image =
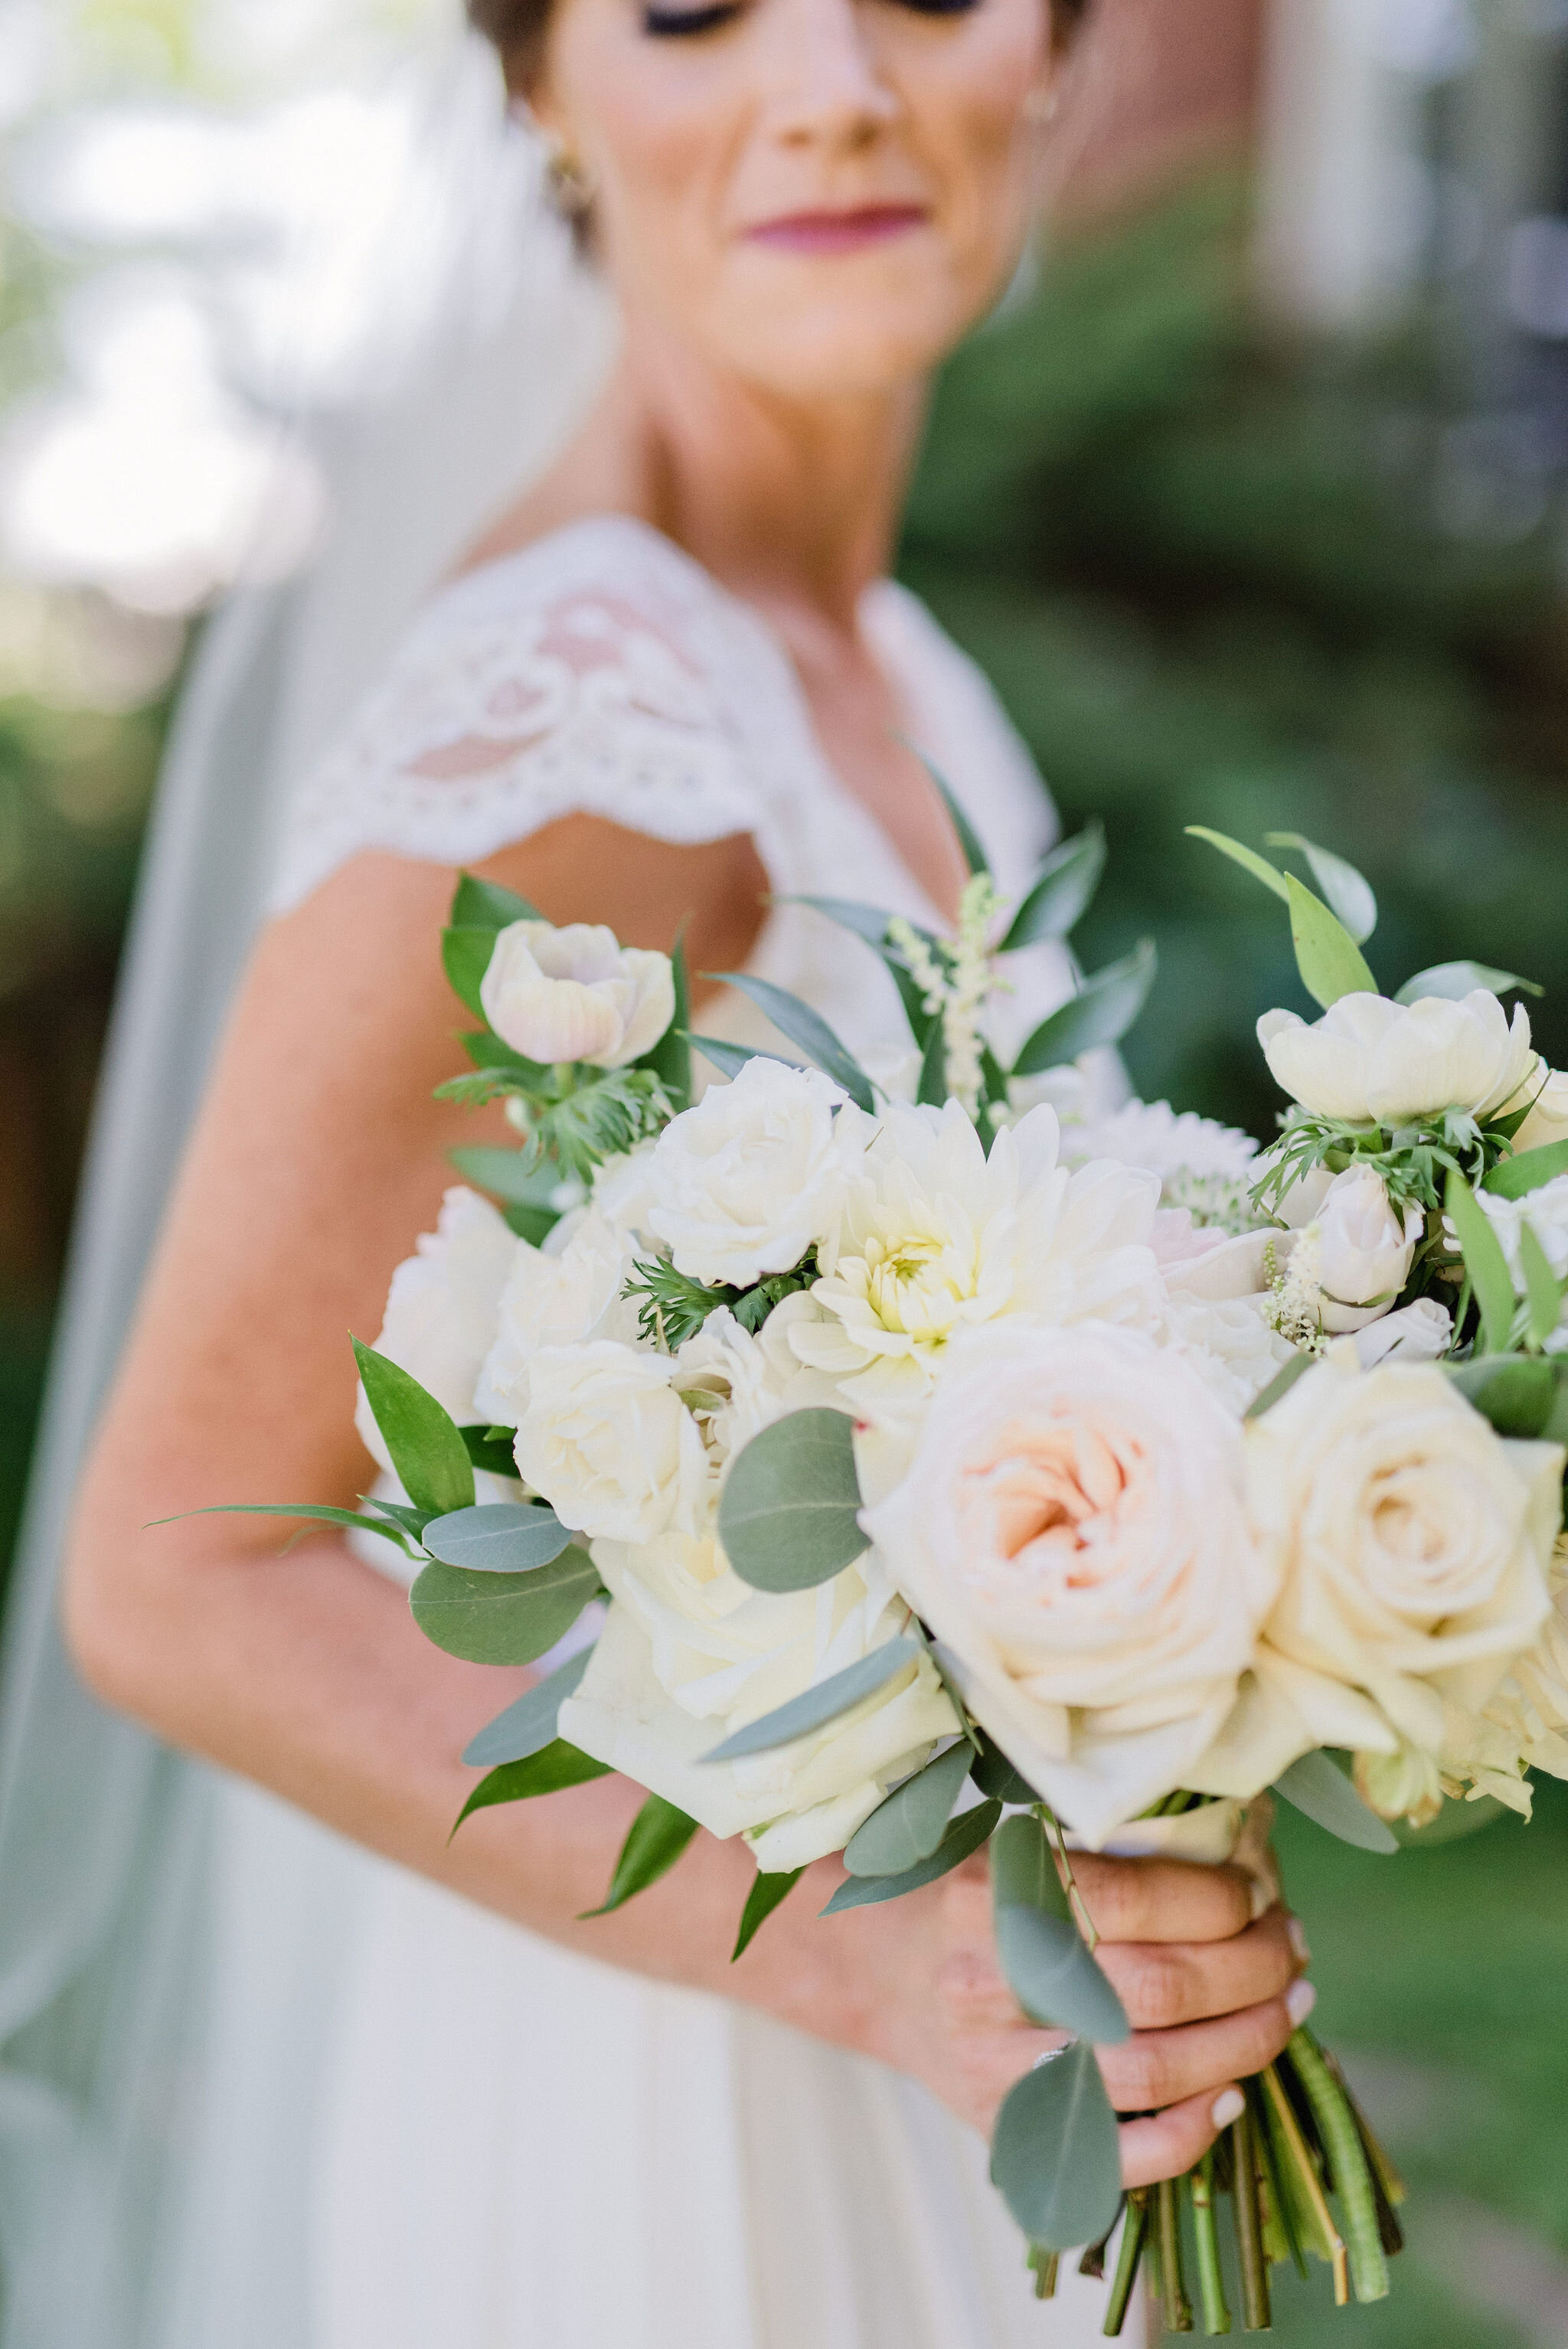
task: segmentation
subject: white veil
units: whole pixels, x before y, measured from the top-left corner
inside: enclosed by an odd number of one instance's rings
[[[148,843],[88,1156],[42,1431],[12,1591],[0,1678],[0,2344],[5,2349],[151,2349],[169,2341],[166,2239],[191,2184],[185,2119],[201,2095],[205,1939],[211,1915],[213,1776],[98,1706],[75,1678],[57,1630],[57,1577],[72,1485],[125,1332],[212,1046],[258,919],[287,792],[377,667],[411,611],[481,520],[551,455],[600,379],[614,341],[605,297],[574,265],[565,233],[544,208],[533,144],[508,124],[489,53],[467,42],[429,69],[402,217],[387,222],[387,253],[403,305],[415,241],[432,287],[412,333],[405,315],[393,388],[339,413],[311,440],[329,485],[332,518],[322,553],[306,575],[240,593],[210,624],[174,728]],[[224,2341],[298,2341],[286,2323],[267,2331],[253,2308]]]

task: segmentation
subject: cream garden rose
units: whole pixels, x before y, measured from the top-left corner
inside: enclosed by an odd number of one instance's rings
[[[502,1040],[530,1060],[545,1064],[580,1061],[607,1069],[639,1060],[659,1041],[675,1014],[674,979],[670,959],[661,953],[622,947],[608,926],[577,924],[563,926],[523,919],[499,932],[480,991],[485,1017]]]
[[[1561,1516],[1562,1446],[1501,1440],[1437,1366],[1390,1362],[1363,1372],[1349,1348],[1335,1350],[1245,1434],[1249,1517],[1279,1589],[1242,1704],[1192,1782],[1202,1792],[1246,1794],[1316,1744],[1396,1756],[1404,1744],[1431,1756],[1441,1752],[1446,1702],[1480,1713],[1516,1659],[1532,1645],[1548,1611],[1547,1568]]]
[[[541,1249],[518,1239],[495,1319],[495,1340],[486,1357],[474,1400],[494,1423],[515,1425],[527,1408],[531,1364],[542,1350],[585,1343],[603,1337],[633,1344],[639,1331],[635,1304],[623,1294],[640,1254],[636,1239],[599,1208],[590,1208],[563,1217]]]
[[[1293,1012],[1274,1009],[1259,1019],[1257,1032],[1275,1082],[1311,1113],[1353,1123],[1393,1126],[1456,1107],[1481,1118],[1523,1104],[1540,1058],[1532,1049],[1529,1016],[1520,1004],[1511,1019],[1496,996],[1478,988],[1459,1001],[1429,997],[1407,1007],[1370,993],[1347,993],[1310,1026]]]
[[[731,1083],[712,1088],[696,1106],[676,1118],[660,1137],[648,1160],[646,1223],[668,1249],[677,1271],[699,1281],[745,1288],[769,1274],[787,1272],[834,1226],[844,1187],[844,1170],[834,1131],[834,1112],[842,1096],[824,1075],[758,1057],[748,1061]]]
[[[542,1349],[531,1358],[527,1404],[519,1423],[514,1454],[519,1475],[575,1532],[628,1543],[648,1542],[669,1529],[691,1529],[701,1521],[708,1497],[709,1472],[702,1435],[676,1385],[676,1359],[606,1338],[583,1344]]]
[[[492,1205],[466,1187],[453,1186],[445,1195],[435,1233],[419,1237],[415,1254],[395,1271],[376,1349],[414,1377],[459,1424],[474,1421],[477,1386],[496,1334],[500,1302],[517,1253],[522,1246]],[[391,1458],[361,1387],[356,1411],[356,1428],[384,1474],[391,1474]]]
[[[1276,1598],[1278,1569],[1253,1543],[1244,1516],[1241,1429],[1190,1363],[1138,1331],[1089,1322],[1057,1330],[997,1324],[956,1346],[938,1384],[908,1475],[864,1520],[904,1594],[954,1658],[963,1694],[985,1727],[1071,1826],[1094,1843],[1182,1784],[1231,1711],[1257,1630]]]

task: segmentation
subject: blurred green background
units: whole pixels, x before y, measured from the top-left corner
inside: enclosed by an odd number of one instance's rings
[[[1110,872],[1080,941],[1094,965],[1153,935],[1162,981],[1127,1052],[1140,1090],[1268,1133],[1276,1106],[1252,1036],[1260,1011],[1301,999],[1275,905],[1181,830],[1200,821],[1257,843],[1270,828],[1298,829],[1353,857],[1376,885],[1383,915],[1370,957],[1386,984],[1458,954],[1505,965],[1542,983],[1536,1036],[1557,1065],[1568,1065],[1568,674],[1557,342],[1501,327],[1472,297],[1491,249],[1486,219],[1450,269],[1435,243],[1369,331],[1280,320],[1255,298],[1255,181],[1229,140],[1059,233],[1035,286],[959,354],[940,387],[901,558],[903,572],[995,678],[1072,825],[1097,813],[1109,831]],[[1289,2341],[1407,2349],[1527,2349],[1568,2342],[1568,2036],[1558,2018],[1568,1971],[1568,1790],[1546,1785],[1530,1830],[1510,1820],[1471,1839],[1379,1862],[1343,1849],[1293,1818],[1281,1830],[1288,1876],[1315,1944],[1322,2029],[1341,2049],[1411,2184],[1410,2247],[1385,2307],[1335,2315],[1320,2274],[1310,2297],[1281,2285],[1275,2330]],[[0,587],[0,1557],[15,1528],[86,1120],[143,823],[178,676],[216,585],[163,598],[23,569]],[[18,209],[0,216],[0,414],[17,413],[68,366],[70,304],[87,262]],[[201,80],[188,36],[196,9],[101,4],[80,14],[104,88],[132,70],[181,89]],[[1467,60],[1421,83],[1439,186]]]

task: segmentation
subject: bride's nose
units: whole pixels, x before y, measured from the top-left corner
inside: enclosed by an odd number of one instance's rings
[[[789,145],[822,144],[840,150],[871,144],[901,114],[901,100],[883,70],[864,0],[777,0],[772,14],[774,71],[770,78],[769,128]]]

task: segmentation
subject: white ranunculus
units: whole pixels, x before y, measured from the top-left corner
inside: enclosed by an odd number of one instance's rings
[[[813,1311],[790,1324],[789,1340],[800,1360],[835,1381],[851,1409],[873,1413],[913,1409],[931,1389],[949,1342],[964,1330],[1011,1315],[1055,1324],[1087,1319],[1153,1321],[1161,1294],[1150,1237],[1159,1195],[1157,1175],[1101,1160],[1070,1174],[1058,1164],[1057,1115],[1044,1105],[996,1137],[989,1155],[959,1103],[942,1110],[892,1105],[876,1121],[849,1107],[838,1118],[849,1177],[838,1227],[821,1243],[822,1275],[810,1292]]]
[[[748,1062],[730,1084],[710,1087],[699,1103],[676,1118],[659,1137],[648,1161],[646,1225],[669,1249],[677,1271],[699,1281],[746,1288],[766,1275],[788,1271],[834,1226],[843,1188],[843,1169],[835,1142],[834,1110],[843,1096],[823,1074],[758,1057]]]
[[[543,1349],[533,1355],[514,1450],[519,1474],[574,1532],[631,1543],[647,1542],[669,1529],[690,1530],[703,1519],[709,1496],[709,1470],[701,1432],[676,1386],[676,1359],[603,1338],[582,1344]]]
[[[412,1375],[459,1424],[472,1422],[476,1414],[476,1386],[496,1332],[500,1305],[515,1254],[522,1246],[496,1209],[473,1191],[457,1185],[446,1192],[436,1232],[418,1238],[415,1254],[393,1273],[382,1328],[373,1348]],[[356,1427],[383,1472],[391,1473],[391,1461],[361,1386],[356,1410]]]
[[[491,1029],[516,1051],[539,1063],[583,1062],[609,1069],[634,1061],[652,1050],[668,1028],[675,1010],[674,976],[668,956],[621,947],[611,928],[577,923],[562,926],[523,919],[499,932],[480,988],[481,1006]]]
[[[603,1338],[633,1344],[638,1337],[637,1304],[622,1294],[640,1253],[635,1239],[596,1207],[565,1217],[540,1249],[519,1240],[500,1304],[494,1338],[478,1383],[476,1403],[495,1423],[515,1426],[527,1407],[530,1366],[542,1349],[583,1344]]]
[[[1424,1216],[1418,1206],[1409,1206],[1402,1218],[1396,1213],[1382,1177],[1369,1165],[1353,1164],[1329,1183],[1315,1219],[1321,1238],[1322,1318],[1324,1330],[1335,1333],[1357,1330],[1389,1311],[1408,1277],[1414,1253],[1424,1228]]]
[[[1349,1346],[1336,1349],[1245,1432],[1249,1515],[1280,1589],[1236,1716],[1192,1783],[1201,1791],[1242,1795],[1254,1787],[1260,1754],[1269,1782],[1297,1755],[1319,1744],[1395,1755],[1403,1741],[1430,1754],[1441,1751],[1445,1700],[1480,1713],[1517,1657],[1533,1643],[1549,1605],[1545,1575],[1561,1515],[1562,1446],[1502,1441],[1436,1366],[1391,1363],[1362,1372]]]
[[[1543,1062],[1539,1062],[1532,1081],[1525,1090],[1527,1095],[1532,1097],[1532,1106],[1514,1139],[1515,1153],[1522,1153],[1568,1139],[1568,1071],[1547,1071]]]
[[[701,1759],[729,1734],[860,1660],[903,1630],[910,1619],[872,1554],[818,1589],[783,1596],[755,1591],[736,1577],[712,1537],[669,1534],[639,1547],[600,1539],[592,1552],[615,1602],[581,1686],[561,1709],[560,1734],[696,1817],[715,1836],[746,1835],[761,1870],[783,1873],[841,1848],[895,1782],[923,1764],[937,1743],[957,1731],[956,1715],[928,1658],[915,1660],[853,1710],[788,1746],[731,1763],[707,1765]]]
[[[1239,1680],[1277,1590],[1277,1572],[1250,1538],[1243,1500],[1243,1446],[1239,1426],[1189,1363],[1137,1331],[1087,1322],[1064,1331],[1000,1324],[955,1346],[931,1405],[908,1476],[864,1519],[902,1591],[954,1657],[965,1697],[982,1723],[1071,1826],[1095,1843],[1182,1784],[1232,1709]]]
[[[1511,1022],[1496,996],[1477,988],[1460,1002],[1429,997],[1407,1007],[1370,993],[1348,993],[1310,1026],[1291,1011],[1272,1010],[1258,1021],[1258,1036],[1275,1081],[1311,1113],[1357,1123],[1395,1126],[1455,1108],[1483,1118],[1522,1104],[1538,1059],[1531,1045],[1530,1021],[1522,1005],[1516,1007]]]
[[[1355,1333],[1355,1346],[1360,1367],[1368,1371],[1386,1359],[1408,1365],[1439,1361],[1449,1350],[1454,1334],[1450,1310],[1430,1298],[1423,1298],[1382,1317]]]
[[[1562,1175],[1515,1200],[1502,1197],[1483,1189],[1477,1195],[1502,1247],[1518,1295],[1526,1294],[1522,1242],[1522,1230],[1528,1226],[1558,1282],[1568,1278],[1568,1175]],[[1547,1350],[1554,1353],[1568,1349],[1568,1319],[1563,1319],[1547,1344]]]

